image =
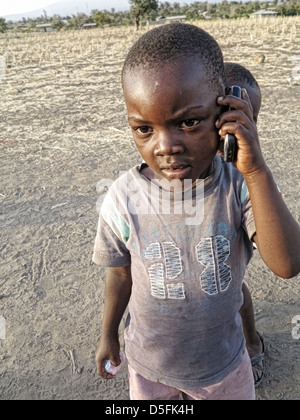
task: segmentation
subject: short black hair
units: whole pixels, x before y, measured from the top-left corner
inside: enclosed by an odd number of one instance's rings
[[[207,70],[209,74],[212,84],[220,90],[226,88],[226,80],[223,56],[221,49],[215,39],[205,31],[193,25],[180,23],[171,23],[156,28],[146,33],[133,45],[126,58],[123,68],[122,77],[128,71],[143,68],[158,68],[162,65],[172,63],[181,58],[186,58],[198,56]]]
[[[257,81],[252,73],[247,69],[243,66],[239,64],[230,62],[225,62],[225,69],[226,79],[228,80],[232,79],[236,82],[246,83],[250,86],[257,88],[260,92],[260,87]]]

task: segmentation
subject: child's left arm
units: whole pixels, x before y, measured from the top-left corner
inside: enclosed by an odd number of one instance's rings
[[[300,271],[300,227],[289,211],[282,198],[274,181],[272,174],[263,157],[259,143],[256,125],[253,119],[253,110],[247,92],[243,89],[242,100],[229,95],[218,99],[218,105],[229,106],[234,109],[221,115],[216,124],[221,136],[231,133],[236,136],[238,143],[238,150],[236,167],[243,175],[247,185],[251,200],[256,227],[256,234],[254,238],[261,256],[270,269],[277,275],[283,278],[290,278],[297,275]]]

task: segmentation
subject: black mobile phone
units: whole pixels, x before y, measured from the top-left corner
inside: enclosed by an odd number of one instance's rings
[[[224,145],[224,161],[227,162],[233,162],[236,160],[237,156],[237,142],[236,137],[232,134],[227,134],[225,138]],[[239,98],[243,97],[242,96],[242,91],[240,87],[238,86],[232,86],[230,94]]]

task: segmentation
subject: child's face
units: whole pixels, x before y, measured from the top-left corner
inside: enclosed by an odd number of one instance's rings
[[[198,179],[208,176],[212,168],[212,163],[218,147],[219,138],[215,125],[221,110],[217,103],[217,97],[224,94],[221,88],[219,93],[216,88],[212,89],[209,83],[209,79],[201,64],[193,59],[178,60],[174,66],[167,66],[154,70],[141,69],[125,73],[123,83],[124,93],[128,114],[128,118],[136,145],[142,157],[158,178],[175,179],[183,180],[190,179],[194,182]]]

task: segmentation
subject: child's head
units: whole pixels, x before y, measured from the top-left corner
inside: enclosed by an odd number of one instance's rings
[[[215,40],[205,31],[195,26],[184,24],[176,23],[174,24],[164,25],[148,32],[137,41],[131,49],[126,58],[123,68],[123,81],[126,74],[139,69],[159,69],[164,66],[168,65],[172,66],[179,60],[198,59],[205,68],[209,77],[209,83],[222,92],[226,80],[224,70],[223,56],[219,46]]]
[[[261,91],[259,85],[252,73],[244,67],[236,63],[227,62],[225,65],[225,70],[227,82],[227,86],[230,87],[234,85],[237,85],[247,90],[253,109],[253,117],[256,124],[257,122],[262,100]]]
[[[129,121],[135,142],[143,158],[155,174],[162,178],[183,180],[205,178],[211,170],[212,162],[217,150],[219,139],[215,124],[221,112],[221,108],[217,105],[217,97],[225,94],[226,80],[222,53],[216,41],[204,31],[192,25],[180,24],[171,24],[159,27],[147,33],[133,46],[126,59],[123,70],[123,86]]]

